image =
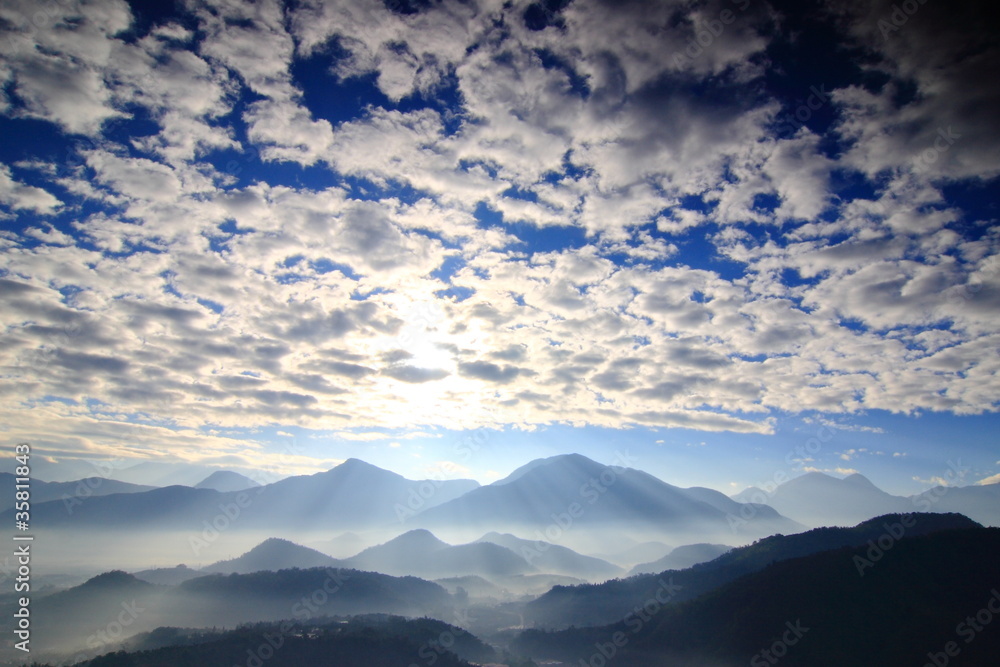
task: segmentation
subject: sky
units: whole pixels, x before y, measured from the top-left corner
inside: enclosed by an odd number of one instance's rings
[[[6,0],[0,7],[0,426],[4,441],[32,443],[39,477],[71,479],[93,461],[184,463],[280,475],[320,472],[352,456],[411,477],[469,477],[489,483],[534,458],[576,451],[608,464],[621,457],[671,483],[735,491],[784,475],[861,472],[892,493],[915,493],[942,481],[958,458],[969,470],[960,482],[1000,481],[1000,224],[1000,92],[996,10],[986,3],[902,2],[363,0],[128,2],[121,0]]]

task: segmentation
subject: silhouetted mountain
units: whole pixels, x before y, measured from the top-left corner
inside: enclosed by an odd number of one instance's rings
[[[194,486],[197,488],[205,488],[212,489],[223,492],[240,491],[261,486],[259,483],[245,476],[235,472],[226,470],[220,470],[213,473]]]
[[[93,496],[101,496],[120,493],[137,493],[151,490],[156,487],[128,483],[101,477],[90,477],[68,482],[46,482],[32,477],[30,484],[32,503],[42,503],[52,501],[61,501],[64,511],[70,513],[83,501]],[[0,473],[0,489],[4,490],[0,496],[0,513],[14,507],[15,475],[8,473]]]
[[[415,529],[383,544],[368,548],[355,556],[342,561],[342,566],[399,575],[411,575],[429,578],[439,578],[449,576],[478,575],[490,578],[523,574],[538,571],[535,567],[507,548],[489,542],[475,543],[452,546],[440,540],[427,530]]]
[[[143,617],[150,604],[161,597],[168,588],[148,583],[122,571],[115,570],[98,575],[77,586],[45,596],[33,595],[31,599],[31,622],[33,656],[36,651],[68,652],[82,649],[88,640],[117,622],[123,626],[130,626]],[[13,617],[12,601],[0,606],[0,612],[6,617]]]
[[[174,632],[172,638],[180,643],[151,649],[112,653],[79,665],[90,667],[172,667],[179,665],[196,665],[200,667],[230,667],[234,664],[256,664],[251,658],[273,667],[326,667],[394,667],[411,664],[434,664],[440,667],[471,667],[461,656],[484,662],[499,659],[496,651],[462,629],[431,619],[407,619],[391,616],[367,616],[319,623],[288,622],[255,624],[228,631],[212,633]],[[160,641],[169,635],[169,627],[135,639],[138,646]],[[442,636],[448,642],[447,648],[441,644]]]
[[[337,568],[311,568],[224,575],[218,574],[201,577],[184,582],[174,589],[175,595],[188,606],[189,619],[192,610],[196,610],[200,618],[211,619],[207,624],[232,625],[242,622],[313,618],[323,615],[377,613],[392,613],[410,616],[430,615],[441,618],[448,613],[453,601],[445,589],[434,583],[410,576],[396,577],[380,573]]]
[[[499,545],[518,555],[535,568],[544,573],[559,574],[591,580],[603,580],[623,574],[622,568],[601,559],[580,554],[568,548],[542,541],[525,540],[507,533],[490,532],[480,538],[477,542],[487,542]]]
[[[613,656],[615,663],[635,667],[659,667],[663,665],[694,665],[715,667],[780,665],[818,667],[850,665],[908,666],[925,664],[991,666],[1000,654],[1000,635],[982,621],[996,615],[988,607],[1000,604],[1000,558],[1000,529],[978,527],[896,539],[888,537],[874,544],[836,549],[780,561],[685,603],[664,606],[652,604],[609,626],[550,632],[526,631],[513,643],[514,648],[537,659],[557,659],[569,664],[587,663],[594,655]]]
[[[114,641],[161,626],[232,627],[242,623],[288,619],[303,621],[319,619],[324,616],[387,613],[414,616],[453,617],[453,598],[439,585],[412,577],[394,577],[378,573],[332,568],[311,568],[224,575],[218,574],[195,577],[175,586],[154,585],[119,570],[102,574],[76,587],[49,595],[32,597],[32,639],[47,651],[78,651],[88,643],[100,643],[104,651],[114,648],[111,639],[98,640],[108,627],[118,627]],[[0,613],[13,615],[15,601],[9,600],[0,605]]]
[[[782,514],[808,526],[851,526],[870,518],[884,514],[917,511],[907,499],[889,494],[879,489],[861,474],[852,474],[842,480],[820,472],[809,472],[779,485],[770,495],[754,486],[732,497],[739,502],[764,502]]]
[[[629,572],[629,576],[639,574],[658,573],[667,570],[679,570],[688,568],[701,563],[711,561],[733,548],[726,545],[700,543],[678,547],[663,557],[655,561],[638,565]]]
[[[154,584],[163,585],[176,585],[193,578],[204,576],[204,572],[190,568],[182,564],[171,568],[158,568],[140,571],[132,573],[137,579]]]
[[[243,574],[265,570],[274,571],[293,568],[307,569],[317,567],[342,567],[340,562],[320,552],[283,539],[270,538],[239,557],[214,563],[201,569],[204,574],[219,573],[225,574],[236,573]]]
[[[739,505],[719,494],[706,493],[706,489],[687,490],[672,486],[646,473],[634,469],[605,466],[580,455],[563,455],[529,463],[499,482],[478,488],[456,499],[429,510],[413,520],[414,524],[430,528],[456,526],[489,526],[499,531],[545,536],[546,532],[560,535],[568,530],[583,527],[601,529],[611,540],[618,531],[652,535],[676,533],[732,534],[726,511],[719,505],[727,505],[738,510]],[[758,519],[753,528],[762,534],[800,530],[801,526],[781,516],[769,507],[757,510]]]
[[[557,587],[528,604],[525,613],[526,621],[539,627],[555,628],[571,626],[600,625],[617,621],[651,598],[669,582],[681,587],[671,598],[672,603],[687,600],[707,592],[747,574],[758,571],[774,562],[840,548],[861,546],[886,534],[887,527],[904,522],[904,535],[915,536],[982,526],[958,514],[914,514],[909,515],[888,515],[864,522],[853,528],[820,528],[789,536],[777,535],[759,540],[750,545],[733,549],[713,560],[687,569],[634,577],[597,584],[568,587]]]

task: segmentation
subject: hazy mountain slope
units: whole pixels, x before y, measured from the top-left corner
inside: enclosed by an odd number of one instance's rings
[[[176,585],[193,578],[204,576],[204,572],[190,568],[183,564],[172,568],[157,568],[139,571],[130,573],[139,580],[155,584],[164,585]]]
[[[135,657],[136,653],[170,647],[203,645],[238,636],[242,632],[267,633],[275,643],[280,644],[280,637],[306,635],[332,629],[345,634],[364,633],[378,641],[386,637],[396,637],[414,641],[419,646],[428,646],[444,637],[449,646],[446,650],[464,659],[486,662],[499,658],[497,651],[466,630],[432,618],[409,619],[390,614],[365,614],[355,616],[312,619],[306,622],[286,619],[280,622],[254,624],[237,630],[160,627],[151,632],[137,634],[127,642],[127,650]],[[428,660],[426,653],[420,656],[418,648],[413,659],[420,662]]]
[[[560,574],[593,580],[603,580],[623,574],[622,568],[601,559],[580,554],[566,547],[541,541],[524,540],[508,533],[490,532],[480,538],[478,542],[488,542],[499,545],[508,549],[542,572],[556,574]]]
[[[237,492],[224,492],[180,486],[173,486],[125,496],[121,494],[88,498],[68,512],[61,502],[35,503],[32,508],[34,521],[51,528],[68,527],[81,530],[91,527],[162,530],[167,529],[202,530],[205,522],[220,523],[240,529],[299,528],[303,529],[360,528],[401,525],[400,513],[417,511],[451,499],[479,486],[472,480],[429,481],[411,480],[355,459],[350,459],[330,470],[312,475],[292,477],[269,485]],[[12,510],[0,514],[13,520]]]
[[[604,552],[594,553],[595,557],[598,557],[626,568],[630,568],[638,564],[656,560],[668,554],[674,547],[659,541],[646,541],[637,543],[624,547],[619,547],[615,552]],[[609,548],[616,545],[603,545]]]
[[[808,526],[850,526],[875,516],[917,510],[905,498],[891,495],[879,489],[861,474],[854,474],[842,479],[818,472],[809,472],[779,485],[772,494],[767,494],[759,489],[750,488],[732,497],[740,502],[764,502],[782,514]]]
[[[237,558],[216,562],[201,569],[204,574],[217,573],[227,574],[232,573],[244,574],[264,570],[274,571],[293,568],[306,569],[316,567],[341,567],[341,562],[317,551],[279,538],[270,538]]]
[[[217,469],[211,466],[186,463],[172,463],[156,461],[146,461],[117,471],[116,475],[121,478],[137,484],[145,484],[159,487],[180,485],[193,487]]]
[[[223,492],[240,491],[261,486],[262,485],[250,478],[235,472],[226,470],[220,470],[214,472],[194,486],[197,488],[208,488]]]
[[[337,568],[311,568],[224,575],[218,574],[192,579],[172,589],[167,611],[176,619],[195,616],[200,619],[200,625],[233,625],[244,622],[311,618],[320,615],[377,613],[390,613],[412,616],[448,617],[453,600],[444,588],[434,583],[410,576],[396,577],[380,573]],[[175,619],[170,625],[180,625]]]
[[[433,508],[413,520],[413,524],[430,528],[456,526],[488,526],[497,531],[547,535],[546,531],[557,534],[581,527],[606,531],[612,540],[615,533],[634,532],[640,534],[686,533],[733,534],[725,512],[685,491],[638,470],[605,466],[579,455],[565,455],[530,463],[499,483],[478,488],[456,499]],[[802,528],[767,508],[753,528],[764,534],[780,531],[793,532]]]
[[[912,512],[953,512],[962,514],[985,525],[1000,526],[1000,484],[938,487],[910,497],[892,495],[880,489],[863,475],[853,474],[841,479],[820,472],[809,472],[778,486],[769,494],[756,487],[748,488],[732,497],[735,501],[765,503],[782,514],[808,526],[833,525],[849,526],[881,514]]]
[[[142,492],[89,497],[69,511],[62,501],[32,503],[32,520],[37,525],[49,528],[68,528],[78,530],[107,529],[112,530],[144,529],[158,531],[169,529],[200,529],[205,521],[211,521],[222,512],[222,506],[228,506],[235,502],[235,494],[225,494],[209,489],[196,489],[185,486],[171,486]],[[0,519],[7,517],[13,520],[12,509],[0,515]]]
[[[905,516],[889,515],[870,520],[852,528],[820,528],[789,536],[777,535],[760,540],[751,545],[734,549],[711,561],[683,570],[634,577],[597,584],[555,588],[526,605],[525,617],[527,621],[540,627],[560,627],[607,624],[622,618],[670,583],[681,587],[672,597],[673,602],[688,600],[747,574],[760,570],[774,562],[800,557],[832,549],[865,545],[870,540],[877,540],[887,533],[888,528],[905,521],[904,532],[905,536],[917,536],[948,530],[982,527],[964,516],[952,514],[914,514]]]
[[[948,512],[959,512],[985,525],[1000,527],[1000,484],[990,484],[959,487],[936,487],[910,498],[911,505],[919,511]]]
[[[469,667],[470,663],[458,657],[457,652],[472,655],[483,662],[496,658],[495,651],[468,633],[440,621],[392,617],[369,619],[365,618],[316,624],[261,624],[213,634],[209,637],[199,637],[196,642],[141,651],[108,655],[80,665],[90,667],[175,667],[179,665],[196,665],[200,667],[230,667],[235,664],[265,664],[259,656],[267,656],[266,664],[271,667],[370,667],[426,663],[429,654],[437,667]],[[455,637],[451,648],[427,652],[429,645],[443,636]],[[266,650],[254,653],[262,645]]]
[[[637,667],[657,667],[668,664],[722,667],[741,665],[780,665],[817,667],[851,665],[907,666],[924,664],[936,654],[937,664],[990,665],[1000,653],[1000,635],[989,628],[972,629],[977,612],[1000,602],[997,584],[1000,579],[1000,529],[975,528],[900,539],[861,577],[854,563],[869,556],[869,547],[842,548],[778,562],[691,601],[640,618],[637,614],[611,626],[550,633],[525,632],[514,647],[536,658],[556,658],[571,664],[590,658],[601,644],[614,650],[615,663]],[[619,647],[609,643],[615,632],[621,632]],[[944,655],[950,641],[958,653]]]
[[[118,638],[149,631],[160,626],[206,627],[221,626],[233,627],[242,623],[288,619],[305,620],[338,614],[392,613],[410,616],[452,617],[453,598],[439,585],[412,577],[394,577],[378,573],[332,568],[313,568],[225,575],[217,574],[196,577],[175,586],[153,585],[121,571],[105,573],[73,588],[47,596],[33,597],[31,610],[33,646],[44,647],[46,651],[77,651],[98,641],[99,633],[116,623]],[[9,616],[14,613],[13,599],[0,604],[0,612]]]
[[[630,576],[639,574],[658,573],[667,570],[677,570],[689,568],[695,565],[713,560],[733,548],[727,545],[703,543],[679,546],[660,559],[633,567],[629,573]]]
[[[457,497],[479,486],[472,480],[429,481],[411,480],[356,459],[349,459],[340,465],[328,471],[307,476],[292,477],[264,487],[256,493],[255,505],[260,505],[259,517],[281,522],[287,525],[320,525],[347,528],[369,528],[373,526],[401,525],[406,517]]]
[[[310,547],[336,558],[344,558],[349,557],[358,553],[373,544],[355,533],[348,531],[330,539],[314,541],[307,543]]]
[[[452,546],[440,540],[427,530],[415,529],[383,544],[368,548],[355,556],[342,561],[343,566],[398,575],[410,575],[432,578],[472,575],[491,577],[503,577],[539,571],[536,567],[507,548],[488,542],[475,543]]]
[[[68,482],[47,482],[33,478],[29,481],[32,503],[42,503],[52,501],[60,501],[67,512],[71,511],[81,502],[92,496],[102,496],[120,493],[137,493],[152,490],[154,486],[140,485],[99,477],[90,477]],[[0,473],[0,506],[0,513],[14,507],[15,475],[8,473]]]

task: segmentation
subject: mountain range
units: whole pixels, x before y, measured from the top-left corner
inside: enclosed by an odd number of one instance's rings
[[[157,488],[152,486],[134,484],[98,477],[88,477],[79,480],[64,482],[47,482],[32,478],[30,484],[32,503],[41,503],[52,502],[61,503],[65,511],[69,513],[89,497],[145,492]],[[9,490],[0,497],[0,512],[14,507],[14,495],[16,475],[0,472],[0,489]]]
[[[581,455],[563,455],[530,462],[499,481],[483,487],[471,480],[411,480],[353,458],[326,472],[291,477],[263,486],[232,471],[216,471],[196,485],[154,488],[99,478],[52,484],[32,479],[33,515],[39,525],[54,528],[196,528],[217,518],[224,508],[238,505],[240,516],[233,524],[236,529],[269,529],[276,525],[292,529],[351,530],[426,528],[435,532],[466,527],[468,541],[488,530],[555,542],[554,536],[580,536],[588,528],[602,531],[604,544],[616,533],[622,543],[656,535],[691,544],[706,536],[735,537],[751,539],[779,532],[790,533],[815,525],[851,525],[880,514],[914,511],[960,512],[987,525],[1000,525],[1000,484],[959,487],[937,487],[910,498],[886,494],[859,473],[840,479],[818,472],[807,473],[768,491],[753,486],[730,498],[713,489],[675,487],[637,469],[602,465]],[[13,476],[0,472],[0,484],[13,488]]]
[[[719,492],[699,487],[685,489],[668,484],[644,472],[630,468],[602,465],[581,455],[571,454],[536,460],[516,470],[506,478],[429,509],[412,519],[412,524],[434,530],[468,526],[470,530],[487,525],[493,529],[555,542],[569,534],[575,537],[583,529],[600,532],[602,541],[615,540],[617,535],[667,535],[684,538],[695,535],[731,535],[730,515],[739,515],[742,505]],[[752,528],[760,536],[781,532],[797,532],[805,527],[780,515],[769,506],[755,508],[756,521]]]
[[[323,567],[308,569],[290,569],[239,574],[204,574],[175,585],[155,585],[121,571],[106,572],[70,589],[33,596],[31,609],[33,645],[46,652],[71,651],[95,642],[105,630],[105,648],[112,648],[106,628],[116,627],[115,642],[129,635],[151,631],[162,626],[185,627],[235,626],[244,623],[290,619],[303,621],[341,614],[393,613],[411,617],[432,616],[436,618],[452,618],[453,598],[439,585],[413,577],[393,577],[385,574]],[[5,599],[0,602],[0,611],[12,616],[15,602]]]
[[[887,515],[869,520],[852,527],[823,527],[792,535],[774,535],[745,546],[732,549],[712,560],[688,568],[607,581],[603,583],[554,588],[526,605],[525,622],[544,628],[563,628],[571,625],[590,626],[612,623],[623,618],[635,607],[656,596],[666,579],[679,588],[671,598],[676,602],[692,599],[739,578],[760,571],[774,563],[831,550],[864,546],[871,542],[891,545],[903,537],[908,538],[954,530],[981,529],[981,525],[959,514],[919,514]]]
[[[521,539],[509,534],[490,533],[471,543],[458,545],[445,543],[424,529],[414,529],[382,544],[367,548],[348,558],[336,559],[321,552],[280,538],[269,538],[238,557],[219,561],[198,569],[193,569],[183,565],[171,568],[158,568],[134,572],[136,578],[152,583],[174,585],[205,574],[240,574],[296,568],[332,567],[372,571],[397,576],[415,576],[431,580],[468,577],[481,577],[489,585],[516,586],[518,576],[546,574],[570,577],[573,582],[602,581],[623,573],[622,568],[597,558],[583,555],[559,545]]]
[[[200,573],[247,574],[260,571],[274,571],[293,568],[306,569],[316,567],[342,567],[341,562],[320,552],[280,538],[269,538],[249,551],[238,557],[217,562],[202,568]],[[136,576],[143,578],[138,572]]]
[[[258,482],[236,472],[225,470],[220,470],[214,472],[193,487],[196,488],[207,488],[222,492],[241,491],[261,486]]]
[[[607,663],[643,667],[670,665],[714,667],[782,665],[820,667],[851,665],[877,665],[884,667],[964,665],[983,667],[995,664],[1000,651],[1000,633],[988,626],[1000,601],[997,583],[1000,579],[1000,529],[970,527],[902,537],[878,557],[875,565],[860,575],[856,564],[870,559],[875,552],[870,544],[827,549],[799,557],[782,559],[746,575],[712,587],[711,591],[683,602],[659,603],[656,597],[642,598],[619,619],[606,625],[551,631],[526,630],[513,640],[511,649],[554,664],[587,665],[596,656]],[[664,589],[678,594],[686,589],[675,575]],[[876,523],[892,523],[900,517],[882,517]]]
[[[348,460],[327,472],[290,477],[274,483],[240,491],[226,491],[177,485],[153,489],[142,493],[116,494],[87,498],[68,513],[62,502],[36,502],[32,509],[34,523],[48,528],[130,530],[200,530],[205,523],[218,522],[221,514],[235,529],[271,529],[275,526],[291,529],[367,529],[401,525],[397,513],[412,506],[429,507],[451,500],[479,486],[473,480],[411,480],[355,459]]]
[[[729,551],[732,547],[724,545],[705,543],[686,545],[675,548],[658,560],[637,565],[629,571],[629,575],[655,573],[667,570],[676,570],[685,569],[701,563],[710,561]]]
[[[959,514],[915,514],[884,515],[855,526],[818,528],[794,535],[774,535],[689,568],[611,580],[598,585],[557,586],[533,601],[484,605],[471,600],[462,582],[473,588],[478,577],[455,577],[448,588],[410,576],[400,577],[333,566],[233,574],[204,574],[175,585],[156,585],[120,571],[107,572],[71,589],[36,595],[31,609],[38,644],[58,653],[86,642],[105,650],[118,647],[100,639],[100,629],[123,625],[138,653],[113,653],[86,663],[98,667],[194,664],[210,667],[232,664],[233,653],[257,627],[289,639],[324,639],[320,647],[292,642],[290,654],[310,664],[326,664],[323,652],[344,650],[343,638],[355,638],[359,655],[392,644],[388,637],[419,638],[384,664],[426,664],[434,654],[446,665],[444,651],[453,649],[479,665],[500,660],[509,665],[594,664],[594,655],[636,667],[670,664],[711,667],[767,664],[781,650],[782,664],[819,666],[848,664],[911,665],[959,649],[963,665],[989,665],[1000,649],[1000,636],[988,630],[1000,575],[1000,529],[983,527]],[[434,554],[451,547],[418,529],[357,555],[391,564],[407,549]],[[253,567],[252,559],[323,556],[282,540],[267,540],[237,562]],[[501,533],[472,544],[510,550],[485,540],[495,539],[522,546]],[[429,617],[421,627],[383,614]],[[486,636],[505,651],[502,657],[473,636]],[[13,600],[0,600],[0,613],[12,613]],[[241,625],[240,630],[219,632],[208,627]],[[277,630],[280,619],[287,619],[293,630]],[[513,659],[508,651],[536,660]]]
[[[1000,526],[1000,484],[965,486],[936,486],[922,493],[907,497],[892,495],[880,489],[861,474],[855,473],[843,478],[838,478],[819,472],[808,472],[776,487],[770,493],[758,487],[750,487],[733,496],[733,500],[743,503],[765,503],[783,515],[809,526],[849,526],[881,514],[913,512],[958,512],[986,525]]]

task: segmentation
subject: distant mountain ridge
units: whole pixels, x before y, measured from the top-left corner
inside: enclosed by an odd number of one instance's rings
[[[559,574],[593,580],[602,580],[622,575],[623,569],[607,561],[594,557],[583,555],[563,546],[546,542],[528,540],[506,533],[491,532],[478,539],[479,542],[490,542],[506,548],[520,556],[531,565],[546,573]]]
[[[772,494],[750,488],[733,498],[704,487],[679,488],[633,468],[603,465],[580,455],[562,455],[529,462],[498,482],[483,487],[471,480],[410,480],[354,458],[327,471],[287,478],[272,484],[238,491],[172,486],[147,490],[96,479],[101,490],[126,490],[130,493],[93,494],[66,504],[65,499],[45,501],[42,490],[33,497],[32,519],[47,529],[81,532],[102,529],[128,534],[147,531],[182,530],[200,534],[210,525],[237,531],[269,531],[279,525],[286,537],[301,531],[380,531],[384,534],[398,534],[404,529],[425,529],[447,536],[453,544],[474,542],[488,532],[558,544],[582,553],[604,553],[608,545],[653,541],[672,544],[743,542],[768,535],[799,533],[807,527],[794,519],[815,515],[830,525],[853,525],[876,514],[921,511],[958,512],[989,525],[1000,525],[1000,486],[938,487],[918,496],[903,498],[884,493],[860,474],[841,479],[811,472],[778,487]],[[603,565],[593,572],[561,570],[570,576],[594,579]],[[550,567],[560,567],[554,561],[558,548],[545,557]],[[11,508],[0,516],[13,522]]]
[[[534,461],[516,470],[503,480],[477,489],[428,510],[412,520],[414,524],[428,529],[457,525],[488,526],[497,531],[544,536],[583,526],[609,532],[609,537],[624,529],[643,534],[686,533],[733,534],[728,515],[740,512],[741,505],[721,493],[703,488],[681,489],[636,469],[603,465],[580,455],[562,455]],[[755,509],[757,520],[752,528],[762,535],[778,532],[794,532],[805,528],[766,506]]]
[[[64,508],[72,509],[91,497],[127,493],[141,493],[155,489],[155,486],[133,484],[101,477],[89,477],[67,482],[47,482],[32,477],[30,484],[32,503],[62,502]],[[0,488],[6,491],[0,495],[0,513],[14,507],[15,474],[0,472]]]
[[[160,626],[189,627],[234,626],[245,623],[286,619],[306,620],[324,615],[386,613],[415,617],[430,616],[441,618],[452,617],[453,598],[438,584],[412,577],[395,577],[384,574],[318,566],[310,569],[290,569],[239,574],[204,574],[175,585],[155,585],[121,571],[106,572],[72,588],[32,599],[32,630],[45,639],[45,651],[73,650],[94,639],[94,628],[105,628],[117,620],[125,635],[151,631]],[[0,613],[13,613],[13,601],[0,601]]]
[[[732,549],[732,547],[725,545],[702,543],[685,545],[676,548],[658,560],[637,565],[629,571],[629,575],[645,574],[662,572],[666,570],[676,570],[685,569],[701,563],[711,561]]]
[[[277,525],[290,529],[352,529],[399,526],[401,511],[414,514],[459,496],[479,486],[474,480],[411,480],[356,459],[350,459],[329,471],[287,478],[271,484],[241,491],[224,491],[175,485],[124,496],[120,494],[88,498],[68,512],[61,502],[39,502],[32,505],[33,518],[46,527],[82,530],[97,527],[125,530],[145,529],[202,530],[204,525],[227,521],[237,529],[270,529]]]
[[[954,530],[984,528],[979,524],[959,514],[909,514],[905,515],[887,515],[863,522],[853,527],[832,527],[818,528],[794,535],[775,535],[757,541],[751,545],[735,548],[712,560],[686,569],[634,576],[627,579],[569,587],[557,587],[528,604],[525,613],[526,619],[540,627],[565,627],[571,625],[600,625],[621,619],[638,604],[656,594],[665,577],[681,588],[674,597],[675,603],[687,600],[777,562],[834,549],[864,546],[870,540],[877,541],[888,533],[887,526],[902,524],[904,537],[915,537]]]
[[[428,531],[416,528],[383,544],[368,548],[355,556],[341,561],[345,567],[382,572],[387,574],[419,576],[430,579],[446,577],[471,575],[503,577],[539,572],[538,568],[512,551],[502,546],[488,542],[450,545],[440,540]]]
[[[241,556],[231,559],[217,562],[200,569],[203,574],[219,573],[224,574],[247,574],[260,571],[275,571],[294,568],[306,569],[316,567],[342,567],[341,562],[318,551],[299,545],[287,540],[276,538],[269,538]]]
[[[668,604],[645,616],[631,610],[611,624],[554,631],[525,630],[512,645],[516,650],[540,660],[556,660],[563,664],[586,664],[593,655],[613,656],[614,663],[634,667],[660,667],[664,665],[735,666],[794,665],[814,667],[840,667],[844,665],[874,665],[896,667],[927,664],[993,666],[1000,651],[1000,634],[975,623],[976,612],[1000,602],[996,585],[1000,578],[1000,528],[967,527],[902,537],[883,555],[884,561],[860,577],[852,563],[872,551],[868,545],[827,549],[779,561],[714,587],[711,592],[680,604]],[[880,517],[877,522],[897,521],[898,517]],[[683,585],[675,575],[671,584]]]
[[[985,525],[1000,526],[1000,485],[935,487],[922,493],[907,497],[892,495],[880,489],[866,477],[856,472],[841,479],[819,472],[809,472],[783,483],[769,492],[753,486],[732,496],[734,500],[746,503],[765,503],[783,515],[810,526],[849,526],[881,514],[915,512],[957,512]]]
[[[250,478],[235,472],[227,470],[220,470],[214,472],[193,487],[196,488],[207,488],[222,492],[241,491],[261,486],[261,484]]]
[[[173,585],[207,574],[240,574],[296,568],[303,569],[318,567],[346,568],[377,572],[395,576],[416,576],[427,579],[474,577],[490,579],[492,584],[509,581],[513,577],[542,574],[570,576],[574,583],[585,581],[601,581],[623,574],[623,569],[608,562],[580,554],[562,546],[520,539],[512,535],[488,534],[470,544],[450,545],[424,529],[414,529],[386,542],[363,550],[349,558],[337,559],[315,550],[281,538],[269,538],[237,557],[216,562],[197,570],[182,566],[139,571],[133,574],[139,579],[152,583]]]

